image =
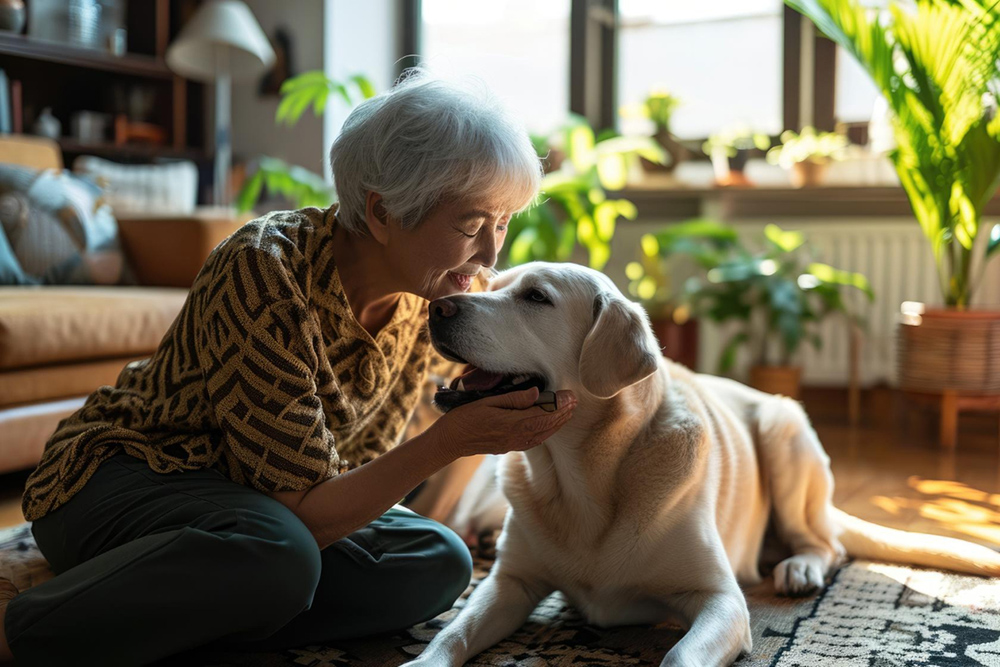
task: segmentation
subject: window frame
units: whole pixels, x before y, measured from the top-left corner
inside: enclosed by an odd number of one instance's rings
[[[569,72],[569,111],[585,117],[595,129],[617,128],[618,91],[617,70],[618,20],[618,0],[571,0]],[[784,4],[782,19],[782,130],[801,130],[804,88],[802,84],[803,52],[812,53],[811,70],[805,86],[811,93],[809,108],[812,114],[812,125],[819,130],[831,131],[835,128],[836,44],[815,31],[803,16]],[[422,52],[421,20],[422,0],[399,0],[402,4],[398,67],[400,73],[417,62]],[[864,143],[867,137],[865,123],[850,123],[847,127],[852,142]],[[684,142],[698,144],[708,137],[698,137]],[[811,49],[803,49],[803,41],[812,39]]]

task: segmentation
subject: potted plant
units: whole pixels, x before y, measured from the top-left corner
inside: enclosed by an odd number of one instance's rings
[[[744,170],[751,150],[756,149],[765,151],[772,145],[767,135],[753,130],[745,124],[735,124],[726,127],[711,136],[703,143],[702,150],[711,159],[715,176],[715,186],[748,186],[753,184],[745,177]]]
[[[698,352],[698,320],[692,317],[689,306],[678,299],[672,278],[675,272],[676,256],[686,249],[701,264],[714,264],[712,257],[723,251],[737,241],[736,233],[731,227],[707,220],[696,219],[668,226],[654,233],[644,235],[641,239],[636,260],[626,265],[626,275],[629,280],[629,293],[641,302],[649,315],[652,327],[665,356],[692,369],[697,368]]]
[[[679,163],[691,156],[691,151],[681,144],[670,130],[670,124],[674,112],[681,103],[680,99],[664,90],[656,89],[648,94],[641,104],[623,107],[620,113],[625,117],[642,117],[652,122],[654,128],[652,138],[665,150],[666,158],[662,163],[640,156],[640,164],[645,172],[671,174]]]
[[[637,155],[661,163],[665,158],[664,149],[647,137],[624,137],[608,130],[596,135],[585,119],[574,114],[567,125],[548,136],[532,138],[547,170],[541,185],[538,204],[512,218],[509,225],[506,263],[516,265],[532,261],[567,261],[578,246],[587,252],[589,266],[602,269],[610,257],[612,240],[619,217],[635,219],[637,209],[629,199],[609,199],[605,191],[621,189],[626,183],[627,161]]]
[[[256,170],[244,183],[236,197],[235,205],[240,212],[250,211],[255,205],[264,191],[288,198],[296,208],[311,206],[328,207],[336,198],[333,188],[322,176],[302,167],[288,164],[277,158],[262,156],[257,161]],[[331,96],[336,95],[349,105],[353,105],[357,96],[365,100],[376,94],[371,82],[361,74],[352,75],[346,83],[329,78],[323,71],[316,70],[306,72],[286,80],[282,85],[280,91],[282,98],[276,111],[276,124],[294,125],[311,105],[317,117],[322,114]]]
[[[704,223],[674,233],[660,251],[666,259],[687,256],[694,260],[703,274],[688,279],[675,299],[679,303],[687,305],[695,316],[720,324],[736,323],[737,328],[724,346],[720,357],[718,371],[727,374],[734,366],[740,346],[748,346],[752,355],[748,384],[761,390],[798,398],[802,368],[795,363],[795,356],[804,340],[819,348],[823,342],[815,328],[825,318],[835,313],[845,315],[855,324],[860,319],[849,310],[842,293],[845,287],[859,290],[871,301],[873,294],[868,282],[861,274],[841,270],[813,261],[813,253],[805,244],[804,235],[798,231],[786,231],[772,224],[765,228],[763,249],[755,252],[747,248],[737,236],[709,226],[718,223]]]
[[[983,225],[982,212],[1000,183],[1000,116],[996,115],[1000,48],[1000,8],[991,0],[960,2],[918,0],[911,6],[892,4],[887,12],[869,9],[857,0],[787,0],[789,5],[810,18],[825,35],[852,54],[865,69],[888,103],[896,147],[889,153],[917,220],[933,249],[945,309],[908,306],[898,331],[900,386],[905,390],[941,394],[944,408],[957,392],[977,396],[1000,393],[1000,309],[969,309],[986,265],[1000,250],[1000,228]]]
[[[792,185],[797,188],[818,186],[821,181],[826,168],[830,161],[843,159],[848,143],[847,137],[833,132],[817,132],[815,128],[807,125],[800,134],[788,129],[780,135],[781,144],[773,147],[768,152],[766,158],[768,163],[780,166],[790,172]]]

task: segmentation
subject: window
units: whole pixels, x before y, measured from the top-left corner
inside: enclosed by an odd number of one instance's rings
[[[834,109],[835,121],[848,123],[867,122],[871,119],[877,98],[882,95],[867,72],[850,52],[837,46]],[[860,4],[871,9],[886,9],[890,0],[860,0]]]
[[[850,123],[870,121],[876,100],[881,95],[868,73],[850,52],[838,47],[837,52],[834,114],[837,121]]]
[[[781,0],[714,0],[710,2],[692,2],[688,0],[619,0],[618,90],[620,105],[637,105],[653,89],[663,89],[680,98],[681,104],[673,115],[671,131],[681,138],[705,137],[727,125],[739,122],[769,134],[778,134],[782,129],[782,25],[783,5]],[[651,130],[645,119],[621,118],[620,129],[625,133],[645,133]]]
[[[569,70],[570,0],[507,0],[503,2],[469,2],[465,0],[422,0],[422,63],[433,71],[444,76],[474,75],[480,78],[523,120],[530,131],[541,133],[550,131],[566,122],[569,106]]]

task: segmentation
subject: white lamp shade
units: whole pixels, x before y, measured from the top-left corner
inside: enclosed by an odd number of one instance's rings
[[[166,55],[167,65],[176,73],[186,78],[204,81],[210,81],[222,76],[230,76],[234,80],[250,77],[266,70],[275,61],[275,54],[266,36],[247,5],[239,0],[209,0],[199,8],[168,49]]]

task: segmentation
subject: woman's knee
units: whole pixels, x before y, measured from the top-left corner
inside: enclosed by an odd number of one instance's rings
[[[424,615],[429,618],[449,610],[470,584],[473,570],[473,562],[468,548],[458,535],[448,528],[439,524],[434,524],[430,529],[432,537],[429,541],[429,552],[428,571],[423,574],[426,585],[426,600],[427,610]]]
[[[239,508],[236,512],[239,539],[234,541],[231,557],[219,567],[236,569],[241,575],[229,580],[243,586],[250,605],[257,607],[263,618],[273,619],[276,629],[302,611],[310,607],[321,575],[322,562],[319,548],[313,536],[302,522],[294,515],[284,516]]]

